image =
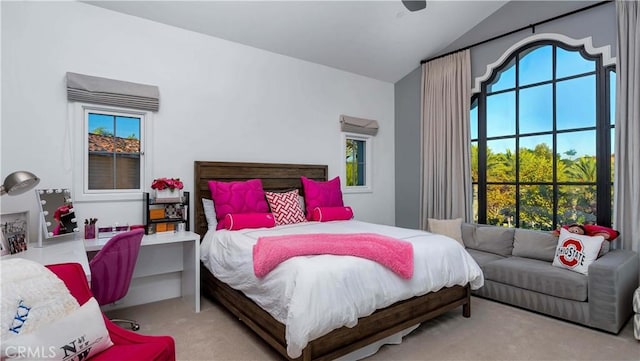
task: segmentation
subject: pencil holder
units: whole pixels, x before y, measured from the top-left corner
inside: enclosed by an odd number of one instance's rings
[[[88,224],[84,226],[84,238],[87,239],[95,239],[96,237],[96,224],[94,223],[90,224]]]

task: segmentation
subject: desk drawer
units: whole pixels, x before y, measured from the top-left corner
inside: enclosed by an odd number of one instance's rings
[[[135,278],[181,271],[184,269],[183,260],[183,243],[174,243],[170,244],[166,244],[149,246],[141,246],[133,276]]]

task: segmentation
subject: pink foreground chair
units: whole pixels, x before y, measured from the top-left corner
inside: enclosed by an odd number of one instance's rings
[[[113,323],[103,314],[104,321],[110,337],[114,345],[92,358],[91,361],[138,361],[142,360],[163,361],[175,361],[175,343],[172,337],[168,336],[151,336],[141,335],[131,331],[122,328]],[[65,263],[61,264],[51,265],[46,266],[62,280],[71,293],[81,305],[91,298],[92,294],[89,288],[84,271],[81,265],[77,263]]]
[[[141,243],[144,233],[143,229],[136,230],[120,233],[111,238],[89,263],[91,274],[91,290],[99,305],[105,305],[113,303],[121,299],[127,294],[137,259]],[[140,327],[138,323],[132,320],[116,319],[110,320],[119,323],[129,323],[132,330],[137,331]]]

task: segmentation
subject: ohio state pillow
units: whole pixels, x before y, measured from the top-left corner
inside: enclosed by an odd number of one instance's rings
[[[342,220],[348,220],[353,219],[354,215],[351,207],[347,206],[341,207],[317,207],[313,209],[311,216],[311,220],[314,221],[325,222],[329,221]]]
[[[298,191],[297,189],[283,193],[265,192],[265,195],[270,207],[270,209],[273,214],[277,225],[281,225],[298,223],[307,221],[306,220],[304,213],[300,205]]]
[[[341,190],[340,182],[340,178],[336,177],[326,182],[316,181],[302,176],[301,179],[304,191],[304,196],[306,208],[306,216],[309,221],[311,218],[313,209],[317,207],[340,207],[344,206]]]
[[[211,193],[211,197],[214,202],[216,216],[218,223],[216,227],[218,230],[224,228],[221,223],[227,214],[256,213],[267,213],[269,210],[260,178],[246,181],[225,182],[215,181],[209,181],[208,183]]]
[[[227,214],[222,222],[222,228],[229,230],[239,230],[249,228],[271,228],[275,226],[275,220],[272,213],[241,213],[239,214]]]
[[[553,262],[553,266],[564,268],[587,275],[589,265],[596,260],[605,238],[601,236],[588,236],[572,233],[565,229],[561,228],[555,255]]]

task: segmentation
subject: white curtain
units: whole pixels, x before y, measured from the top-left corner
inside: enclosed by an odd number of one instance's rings
[[[426,230],[428,218],[444,219],[461,218],[466,221],[471,221],[471,209],[472,196],[471,189],[469,112],[470,108],[471,86],[470,50],[466,50],[422,64],[422,132],[421,136],[422,146],[421,227]]]
[[[639,251],[640,241],[640,3],[636,1],[616,1],[617,19],[617,67],[615,141],[615,200],[614,227],[620,231],[621,235],[614,247]]]

